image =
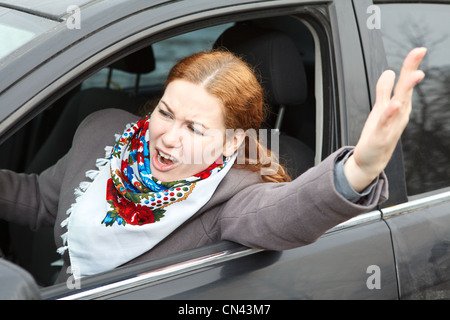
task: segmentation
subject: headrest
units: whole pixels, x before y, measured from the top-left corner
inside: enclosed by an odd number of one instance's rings
[[[116,69],[124,71],[129,73],[140,74],[145,74],[150,72],[155,69],[155,61],[152,47],[148,46],[125,57],[117,61],[110,66],[112,69]]]
[[[302,59],[292,39],[280,31],[261,28],[255,26],[243,24],[238,24],[224,31],[213,46],[217,49],[225,48],[239,56],[252,66],[260,74],[262,85],[266,93],[267,101],[272,104],[283,105],[296,105],[305,102],[307,95],[307,87],[306,76]]]

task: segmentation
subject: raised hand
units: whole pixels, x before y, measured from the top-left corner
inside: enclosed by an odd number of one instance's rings
[[[344,166],[344,172],[351,186],[358,192],[364,190],[384,169],[388,163],[397,144],[405,128],[408,123],[411,111],[411,102],[413,89],[425,76],[423,71],[417,69],[426,53],[426,48],[416,48],[409,52],[405,59],[392,97],[392,91],[394,87],[395,77],[395,73],[390,70],[384,71],[378,80],[376,88],[376,100],[372,110],[367,119],[358,142],[355,148],[353,155],[349,157]]]

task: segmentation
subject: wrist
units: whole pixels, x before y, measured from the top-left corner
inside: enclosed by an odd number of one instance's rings
[[[350,185],[356,192],[360,193],[365,189],[378,177],[379,173],[369,172],[367,170],[363,170],[360,165],[356,162],[353,153],[347,160],[344,164],[344,173]]]

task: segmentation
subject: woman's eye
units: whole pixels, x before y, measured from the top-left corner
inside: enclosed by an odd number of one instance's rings
[[[171,114],[161,109],[159,109],[159,113],[164,117],[168,118],[172,118]]]
[[[203,135],[203,132],[202,131],[195,128],[195,126],[191,125],[189,125],[188,128],[193,132],[196,134],[201,135]]]

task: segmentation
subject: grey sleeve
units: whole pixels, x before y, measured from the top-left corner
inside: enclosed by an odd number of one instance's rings
[[[337,191],[348,200],[356,203],[356,202],[360,201],[363,197],[370,195],[373,189],[379,181],[379,177],[374,181],[364,190],[360,193],[356,192],[351,186],[348,181],[344,173],[344,163],[352,153],[353,155],[353,150],[350,150],[342,159],[338,159],[336,162],[334,174],[334,181]]]
[[[41,175],[18,173],[7,170],[0,170],[0,210],[0,218],[29,228],[35,230],[42,226],[49,226],[53,225],[56,218],[60,190],[60,186],[62,179],[61,174],[65,165],[65,158],[63,157],[57,164],[44,171]]]
[[[343,158],[349,149],[339,149],[317,166],[309,170],[293,181],[288,183],[262,183],[248,187],[231,198],[223,207],[220,213],[219,224],[221,239],[233,241],[252,247],[276,250],[283,250],[297,247],[314,242],[323,234],[332,227],[349,219],[374,208],[377,204],[386,200],[388,195],[387,179],[383,173],[380,177],[378,183],[373,186],[368,196],[361,198],[357,203],[350,201],[344,197],[336,190],[334,181],[336,161]]]

